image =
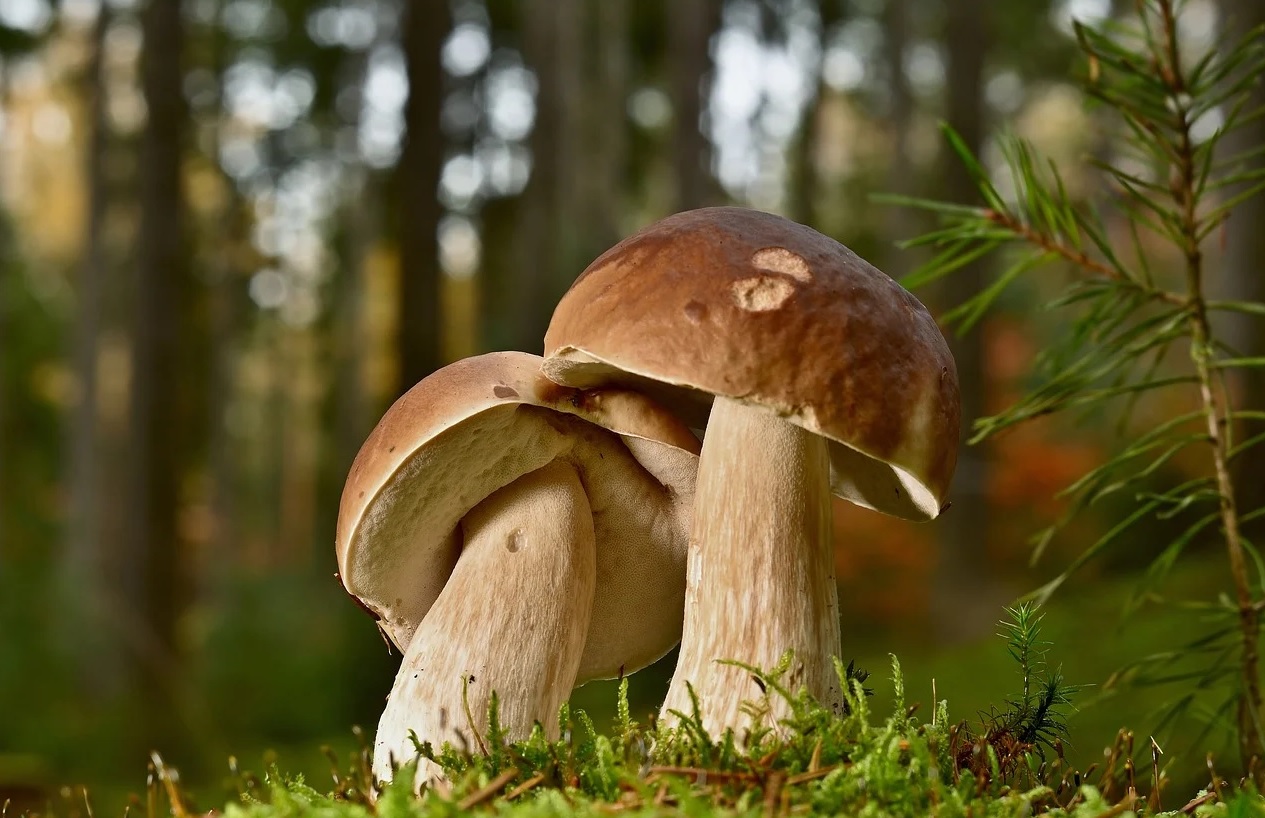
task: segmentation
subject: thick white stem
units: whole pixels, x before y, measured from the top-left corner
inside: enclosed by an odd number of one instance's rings
[[[486,735],[488,698],[494,690],[499,698],[499,719],[509,739],[526,738],[537,720],[556,738],[558,710],[574,686],[591,614],[596,577],[593,516],[574,466],[557,460],[494,493],[467,514],[462,522],[464,549],[450,578],[409,645],[383,713],[376,738],[373,771],[380,781],[392,778],[393,766],[411,760],[416,752],[408,731],[439,749],[445,741],[477,753]],[[436,776],[437,770],[424,761],[417,774],[416,785]]]
[[[805,685],[824,705],[838,707],[842,697],[832,659],[839,651],[840,635],[832,550],[828,452],[824,440],[767,412],[718,397],[711,412],[700,461],[687,570],[684,628],[679,660],[661,713],[668,725],[678,721],[670,711],[692,712],[686,682],[695,687],[705,728],[715,737],[732,727],[739,739],[751,721],[741,708],[742,702],[762,700],[763,694],[747,671],[715,661],[732,659],[770,670],[788,648],[796,654],[787,682],[793,691]],[[766,723],[771,725],[788,712],[779,698],[772,695]]]

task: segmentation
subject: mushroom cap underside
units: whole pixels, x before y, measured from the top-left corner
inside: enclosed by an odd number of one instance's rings
[[[833,492],[856,503],[907,519],[927,520],[940,514],[956,462],[961,407],[955,365],[944,336],[927,310],[912,294],[841,244],[805,226],[759,210],[725,207],[686,211],[654,223],[610,249],[587,268],[560,301],[545,337],[545,375],[575,389],[614,386],[642,391],[701,428],[715,395],[761,407],[830,440]]]
[[[657,659],[679,640],[684,590],[685,558],[699,442],[679,420],[642,396],[615,389],[584,392],[557,386],[540,376],[541,358],[524,353],[492,353],[451,364],[422,381],[394,404],[367,439],[350,470],[341,501],[337,535],[337,553],[341,579],[346,589],[377,617],[382,628],[402,652],[442,589],[461,551],[460,520],[484,498],[523,475],[560,460],[574,466],[592,507],[597,544],[597,589],[579,682],[630,672]],[[469,601],[472,606],[497,605],[498,576],[488,577],[487,597]],[[514,552],[507,544],[506,570],[512,570]]]

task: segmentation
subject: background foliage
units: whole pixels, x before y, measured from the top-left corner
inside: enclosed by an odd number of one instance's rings
[[[1111,187],[1085,156],[1140,172],[1109,110],[1086,104],[1076,81],[1096,69],[1079,56],[1072,22],[1133,24],[1135,5],[1107,0],[1043,0],[987,6],[968,0],[469,0],[408,4],[395,0],[106,0],[5,0],[0,7],[0,790],[27,798],[69,778],[112,792],[138,788],[149,748],[157,747],[193,781],[215,785],[229,752],[248,759],[273,746],[295,765],[324,769],[318,745],[354,746],[350,724],[375,725],[396,661],[334,582],[331,540],[337,497],[352,454],[392,397],[442,363],[486,348],[537,350],[554,299],[590,259],[621,236],[672,210],[730,201],[780,211],[836,237],[897,277],[932,258],[895,242],[937,228],[934,216],[874,203],[874,191],[980,205],[978,182],[940,138],[944,119],[989,176],[1016,160],[1014,134],[1059,163],[1065,195],[1093,207]],[[1002,701],[1010,686],[981,644],[1005,603],[1050,579],[1136,508],[1127,493],[1110,493],[1062,526],[1035,569],[1025,540],[1069,511],[1058,491],[1107,460],[1119,440],[1196,407],[1176,393],[1139,404],[1131,425],[1117,429],[1093,414],[1046,414],[963,452],[949,515],[933,525],[911,526],[840,505],[836,516],[846,647],[864,667],[884,667],[889,650],[903,656],[910,699],[948,698],[964,710]],[[1064,674],[1074,683],[1098,684],[1129,658],[1168,648],[1199,629],[1189,615],[1144,604],[1127,630],[1111,628],[1172,521],[1144,513],[1050,602],[1046,627],[1056,643],[1073,645]],[[1035,361],[1069,331],[1063,315],[1042,308],[1064,290],[1062,274],[1017,278],[955,343],[968,418],[997,413],[1043,380]],[[1257,199],[1200,244],[1220,301],[1261,303],[1265,217]],[[1183,53],[1193,64],[1263,21],[1254,0],[1187,0],[1178,7]],[[1096,754],[1124,723],[1146,732],[1164,695],[1143,692],[1070,716],[1076,753]],[[1175,558],[1166,594],[1212,598],[1230,586],[1211,528]],[[941,314],[1005,270],[980,256],[920,295]],[[1211,318],[1238,358],[1265,355],[1260,322],[1244,311]],[[673,657],[633,679],[631,707],[644,715],[662,695]],[[1260,117],[1224,140],[1249,168],[1262,167]],[[1261,462],[1241,457],[1236,479],[1245,509],[1265,502]],[[1178,452],[1154,467],[1155,485],[1177,486],[1206,466]],[[1233,382],[1236,407],[1265,408],[1258,367]],[[1203,781],[1202,757],[1173,750],[1173,778]],[[1100,229],[1111,242],[1130,242],[1127,213],[1103,211]],[[1181,269],[1182,256],[1145,244],[1157,278]],[[601,721],[610,686],[590,685],[575,695]],[[1046,354],[1057,372],[1076,359]],[[1230,750],[1220,727],[1207,741]],[[1081,351],[1103,348],[1082,332]],[[1210,101],[1224,122],[1227,100]]]

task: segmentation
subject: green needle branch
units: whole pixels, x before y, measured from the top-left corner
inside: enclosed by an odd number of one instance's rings
[[[1265,149],[1256,146],[1232,155],[1219,148],[1225,136],[1265,115],[1251,103],[1254,86],[1265,74],[1265,32],[1258,30],[1201,56],[1183,52],[1179,0],[1136,0],[1133,14],[1098,29],[1076,24],[1076,37],[1088,68],[1083,92],[1115,118],[1115,158],[1091,163],[1107,180],[1111,207],[1107,214],[1068,193],[1055,163],[1039,160],[1034,149],[1020,138],[1005,138],[1001,145],[1011,183],[1003,188],[949,128],[945,137],[976,183],[983,207],[890,197],[886,201],[932,211],[943,221],[938,229],[905,244],[932,249],[932,258],[904,281],[911,288],[941,279],[989,253],[1002,252],[1009,263],[995,280],[944,315],[961,333],[971,329],[1013,283],[1053,264],[1073,271],[1064,294],[1048,306],[1072,313],[1071,331],[1053,342],[1039,362],[1044,379],[999,414],[976,422],[975,442],[1037,417],[1068,411],[1115,416],[1125,431],[1140,400],[1162,392],[1187,393],[1175,412],[1162,403],[1148,406],[1168,414],[1146,432],[1122,435],[1117,451],[1063,492],[1069,508],[1059,520],[1036,537],[1037,556],[1077,516],[1109,497],[1130,498],[1134,507],[1077,555],[1060,575],[1031,595],[1042,602],[1082,566],[1118,546],[1145,521],[1177,521],[1176,535],[1155,549],[1144,585],[1126,612],[1159,595],[1154,591],[1187,549],[1216,536],[1227,558],[1230,586],[1219,604],[1203,605],[1208,629],[1189,645],[1130,661],[1107,685],[1183,685],[1158,721],[1157,731],[1197,706],[1205,713],[1232,713],[1243,772],[1265,769],[1259,646],[1265,565],[1242,531],[1243,522],[1265,516],[1265,509],[1239,509],[1232,461],[1265,442],[1265,434],[1235,441],[1238,425],[1261,415],[1263,407],[1240,406],[1229,379],[1265,366],[1258,350],[1234,351],[1219,337],[1210,313],[1235,313],[1247,320],[1265,320],[1265,304],[1209,300],[1211,270],[1202,243],[1219,233],[1236,207],[1265,189]],[[1165,468],[1177,458],[1206,464],[1204,472],[1167,486]],[[1185,346],[1188,365],[1169,352]],[[1221,124],[1210,135],[1202,125],[1219,118]]]

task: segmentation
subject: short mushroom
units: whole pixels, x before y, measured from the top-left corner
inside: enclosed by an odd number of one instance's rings
[[[416,754],[410,731],[437,748],[446,741],[475,750],[485,729],[488,696],[498,693],[501,722],[510,738],[525,738],[537,721],[556,736],[558,709],[576,684],[636,670],[664,655],[680,638],[685,558],[699,442],[675,416],[638,394],[616,389],[582,391],[557,386],[540,376],[540,357],[508,352],[478,356],[447,366],[420,382],[389,409],[363,445],[350,470],[341,501],[337,533],[337,558],[344,588],[377,618],[384,633],[405,654],[376,736],[373,772],[382,781]],[[418,785],[438,772],[424,762],[415,781]]]
[[[955,363],[937,324],[917,298],[841,244],[807,227],[760,211],[726,207],[682,212],[651,225],[615,246],[591,264],[559,302],[547,332],[545,375],[575,389],[618,385],[651,394],[706,432],[700,461],[687,570],[686,610],[680,657],[662,712],[666,722],[691,709],[687,681],[698,693],[705,727],[714,734],[749,725],[741,704],[760,695],[746,672],[716,660],[731,659],[771,669],[788,648],[797,655],[793,680],[828,705],[838,706],[842,698],[832,660],[840,651],[840,631],[831,539],[831,494],[910,520],[928,520],[940,514],[956,460],[960,409]]]

